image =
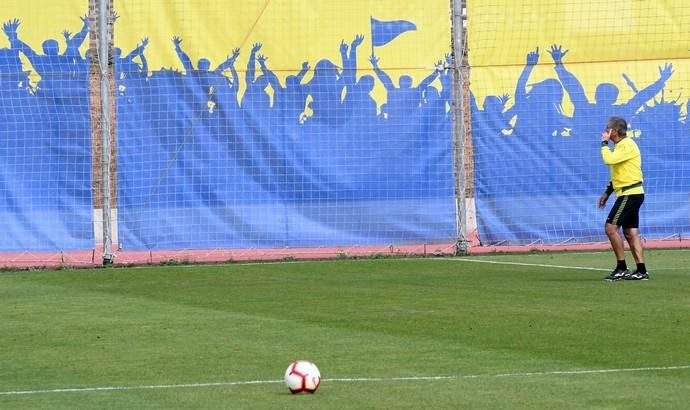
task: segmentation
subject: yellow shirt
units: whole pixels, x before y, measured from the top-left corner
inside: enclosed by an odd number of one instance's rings
[[[641,166],[641,154],[639,148],[632,138],[626,137],[615,144],[612,151],[606,146],[601,146],[601,152],[604,163],[610,167],[611,177],[614,190],[617,196],[637,194],[643,194],[644,192],[642,185],[643,177]],[[639,186],[632,187],[630,186],[639,184]]]

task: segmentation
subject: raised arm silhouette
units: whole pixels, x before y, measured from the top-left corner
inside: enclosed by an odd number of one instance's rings
[[[70,95],[74,91],[80,91],[70,80],[74,78],[74,74],[78,69],[75,65],[75,58],[79,55],[78,48],[74,49],[79,41],[81,35],[77,35],[69,41],[73,43],[68,45],[71,55],[60,54],[59,45],[58,41],[53,39],[46,40],[42,43],[43,55],[37,53],[27,44],[18,37],[18,30],[21,23],[19,19],[13,19],[3,24],[3,30],[10,42],[12,48],[17,50],[25,55],[35,70],[41,77],[37,87],[39,93],[44,93],[55,90],[62,90],[53,94],[55,96],[60,95],[65,96]]]
[[[569,119],[563,114],[562,103],[564,93],[561,85],[556,79],[547,79],[531,85],[531,89],[527,92],[527,83],[531,73],[539,60],[539,47],[527,54],[525,67],[518,79],[515,92],[515,105],[505,114],[509,118],[516,116],[514,130],[518,136],[529,138],[554,136],[563,134],[570,125]]]
[[[419,86],[413,87],[413,80],[411,76],[407,75],[400,76],[398,82],[399,86],[396,87],[388,74],[383,71],[379,66],[380,59],[374,55],[371,55],[369,60],[373,66],[374,72],[387,90],[387,103],[386,103],[388,119],[402,119],[409,120],[411,114],[418,110],[422,102],[423,94],[427,87],[437,78],[439,71],[435,68],[433,72],[420,82]]]
[[[573,132],[585,138],[595,137],[600,130],[602,124],[607,123],[608,118],[615,116],[630,119],[643,107],[645,103],[661,92],[666,82],[673,73],[673,66],[669,63],[659,67],[659,76],[658,80],[638,92],[627,102],[617,105],[619,90],[617,86],[611,83],[600,83],[595,90],[595,102],[590,102],[585,93],[584,88],[578,79],[564,67],[563,58],[568,54],[569,50],[563,50],[562,46],[554,44],[549,51],[555,65],[554,68],[559,78],[574,105],[573,122]]]
[[[425,114],[425,121],[427,124],[427,128],[431,129],[442,124],[446,119],[446,97],[443,93],[448,93],[447,89],[450,87],[450,77],[443,60],[439,60],[435,65],[439,78],[443,88],[440,92],[436,87],[430,85],[426,87],[423,93],[422,107]]]
[[[116,75],[117,80],[123,80],[127,78],[139,78],[146,77],[148,73],[148,64],[144,54],[145,49],[150,41],[145,37],[139,45],[124,57],[122,57],[122,51],[119,47],[114,49],[114,56]],[[134,61],[137,57],[141,60],[139,64]]]
[[[357,81],[357,48],[363,43],[364,37],[362,34],[356,36],[350,45],[349,55],[347,59],[347,63],[344,67],[343,76],[347,92],[345,98],[345,104],[348,110],[349,117],[361,122],[364,121],[371,121],[377,117],[377,103],[370,94],[374,88],[375,80],[373,76],[369,75],[364,75]]]
[[[257,61],[259,62],[261,70],[263,74],[266,78],[268,83],[270,84],[274,91],[274,93],[278,93],[282,92],[283,88],[276,74],[268,68],[266,61],[269,59],[263,55],[257,55]]]
[[[180,60],[185,71],[190,72],[194,70],[194,67],[188,55],[183,51],[181,47],[182,39],[175,35],[172,39],[173,45],[174,43],[175,50]],[[201,62],[201,60],[198,61]]]
[[[526,59],[526,63],[518,79],[515,92],[515,100],[516,104],[526,104],[528,96],[527,91],[527,82],[533,70],[535,65],[538,64],[539,58],[539,49],[538,47],[533,51],[528,53]]]
[[[240,54],[240,48],[235,48],[225,61],[216,68],[214,72],[214,87],[217,87],[218,99],[221,103],[228,102],[231,109],[235,109],[239,108],[238,95],[238,89],[240,82],[237,70],[234,65]],[[228,81],[223,73],[229,69],[231,73],[231,80]]]
[[[328,124],[333,126],[337,126],[343,123],[346,117],[343,111],[343,91],[345,87],[345,80],[337,65],[327,59],[322,59],[315,64],[313,77],[307,86],[308,94],[311,98],[309,105],[313,113],[311,118],[315,121]],[[347,65],[348,53],[347,55],[348,47],[343,41],[340,46],[340,51],[343,67]]]
[[[226,70],[230,69],[232,73],[233,77],[233,81],[238,81],[234,78],[237,74],[234,64],[240,54],[240,48],[236,48],[232,50],[232,55],[228,56],[225,61],[220,64],[214,71],[217,74],[223,74]]]
[[[147,78],[149,70],[148,69],[148,62],[144,53],[144,49],[142,48],[140,53],[138,54],[141,62],[140,69],[138,73],[137,77],[143,78]],[[145,43],[148,44],[148,38],[144,38],[142,41],[142,46],[143,44],[145,48]]]
[[[274,91],[273,104],[273,109],[281,118],[284,124],[295,124],[299,122],[300,116],[304,110],[307,95],[306,87],[301,83],[304,77],[310,68],[308,62],[303,62],[301,69],[296,75],[287,76],[285,80],[285,88],[281,85],[279,80],[275,73],[268,68],[266,63],[267,58],[260,56],[257,57],[263,74]]]
[[[486,96],[483,103],[483,109],[480,110],[476,101],[474,94],[470,91],[470,107],[472,115],[472,123],[473,131],[476,129],[481,137],[497,137],[508,133],[512,128],[510,121],[514,115],[510,110],[506,110],[506,106],[511,97],[507,93],[502,96]]]
[[[242,109],[257,121],[264,115],[270,115],[271,101],[270,95],[266,92],[266,88],[269,84],[269,77],[265,75],[256,76],[256,61],[259,60],[261,64],[265,64],[266,56],[256,54],[262,47],[262,43],[255,43],[252,47],[247,65],[247,72],[245,73],[246,85],[246,89],[242,99]]]
[[[347,46],[343,39],[341,43],[341,54],[343,57],[343,69],[342,76],[346,87],[351,87],[355,85],[357,73],[357,49],[362,43],[365,37],[361,34],[356,36],[350,44],[349,49],[349,54],[347,54]],[[342,53],[346,53],[343,56]]]
[[[80,17],[83,23],[81,31],[72,36],[71,32],[67,30],[62,31],[66,42],[66,48],[64,54],[72,59],[73,64],[78,65],[84,62],[79,50],[89,33],[89,20],[88,15]]]
[[[262,47],[262,43],[255,43],[252,47],[248,61],[247,66],[247,70],[245,74],[245,80],[248,87],[255,82],[256,75],[255,71],[256,69],[256,63],[255,59],[258,52]]]
[[[19,50],[15,48],[2,48],[0,51],[0,87],[3,93],[15,93],[20,90],[23,92],[27,91],[31,91],[29,83],[29,79],[28,75],[31,71],[24,71],[21,60],[19,56]],[[12,22],[4,23],[3,28],[6,32],[12,30],[7,26]]]
[[[452,74],[451,70],[453,66],[452,54],[445,54],[445,63],[444,70],[440,74],[439,78],[442,85],[441,98],[445,101],[447,105],[446,109],[450,111],[452,104]]]

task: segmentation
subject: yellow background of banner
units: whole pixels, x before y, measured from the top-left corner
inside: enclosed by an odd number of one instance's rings
[[[115,42],[125,55],[136,47],[143,37],[148,37],[150,42],[145,53],[151,71],[162,67],[183,70],[170,39],[175,35],[183,38],[182,47],[195,65],[200,57],[209,58],[214,69],[237,47],[241,48],[241,54],[235,66],[240,75],[242,91],[248,56],[253,43],[260,42],[263,46],[259,53],[268,57],[267,64],[283,81],[286,76],[299,71],[303,62],[307,60],[312,68],[320,59],[327,58],[341,67],[339,46],[342,39],[349,44],[357,34],[363,34],[366,38],[358,50],[358,75],[373,74],[369,60],[371,49],[370,16],[383,20],[409,20],[416,24],[418,30],[404,33],[389,44],[376,48],[376,54],[381,60],[379,64],[391,77],[395,83],[401,74],[410,74],[417,83],[431,73],[436,62],[449,52],[451,35],[450,2],[446,0],[321,0],[317,1],[291,0],[274,1],[266,0],[225,1],[215,0],[116,0],[115,5],[120,18],[115,25]],[[376,95],[382,92],[378,81]],[[311,72],[305,78],[305,82],[311,78]]]
[[[659,66],[672,62],[675,72],[665,87],[665,101],[681,98],[680,102],[690,97],[688,80],[690,72],[690,7],[687,2],[676,0],[643,1],[639,0],[532,0],[526,1],[504,0],[468,0],[468,42],[471,71],[471,87],[480,106],[485,96],[508,94],[513,96],[518,78],[525,64],[527,53],[539,47],[540,59],[527,84],[532,84],[548,78],[557,78],[552,59],[548,52],[553,43],[559,44],[570,51],[563,60],[567,68],[580,80],[591,102],[594,98],[594,92],[597,85],[604,82],[616,84],[620,91],[618,103],[627,102],[634,94],[621,75],[625,72],[640,90],[659,78]],[[568,115],[572,113],[572,107],[566,93],[563,107]]]

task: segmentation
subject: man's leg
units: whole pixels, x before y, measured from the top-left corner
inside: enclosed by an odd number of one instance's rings
[[[614,253],[618,262],[625,259],[624,254],[624,243],[619,233],[619,226],[608,223],[606,223],[605,227],[605,231],[609,239]]]
[[[649,276],[645,266],[643,245],[638,232],[638,228],[624,228],[625,237],[630,246],[634,258],[637,266],[636,270],[631,274],[625,277],[626,280],[648,280]]]
[[[624,241],[619,232],[619,226],[607,222],[605,226],[605,231],[609,239],[617,261],[616,267],[611,274],[605,277],[606,280],[613,281],[624,279],[628,275],[630,274],[625,263],[624,248]]]
[[[624,230],[624,234],[627,241],[630,247],[634,259],[637,264],[644,263],[644,256],[643,245],[638,232],[638,228],[628,228]]]

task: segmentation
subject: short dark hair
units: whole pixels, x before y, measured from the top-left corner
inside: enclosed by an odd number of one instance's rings
[[[618,136],[623,137],[625,137],[627,133],[628,124],[627,124],[626,120],[620,117],[617,117],[613,116],[615,117],[610,117],[609,122],[611,129],[615,130]]]

